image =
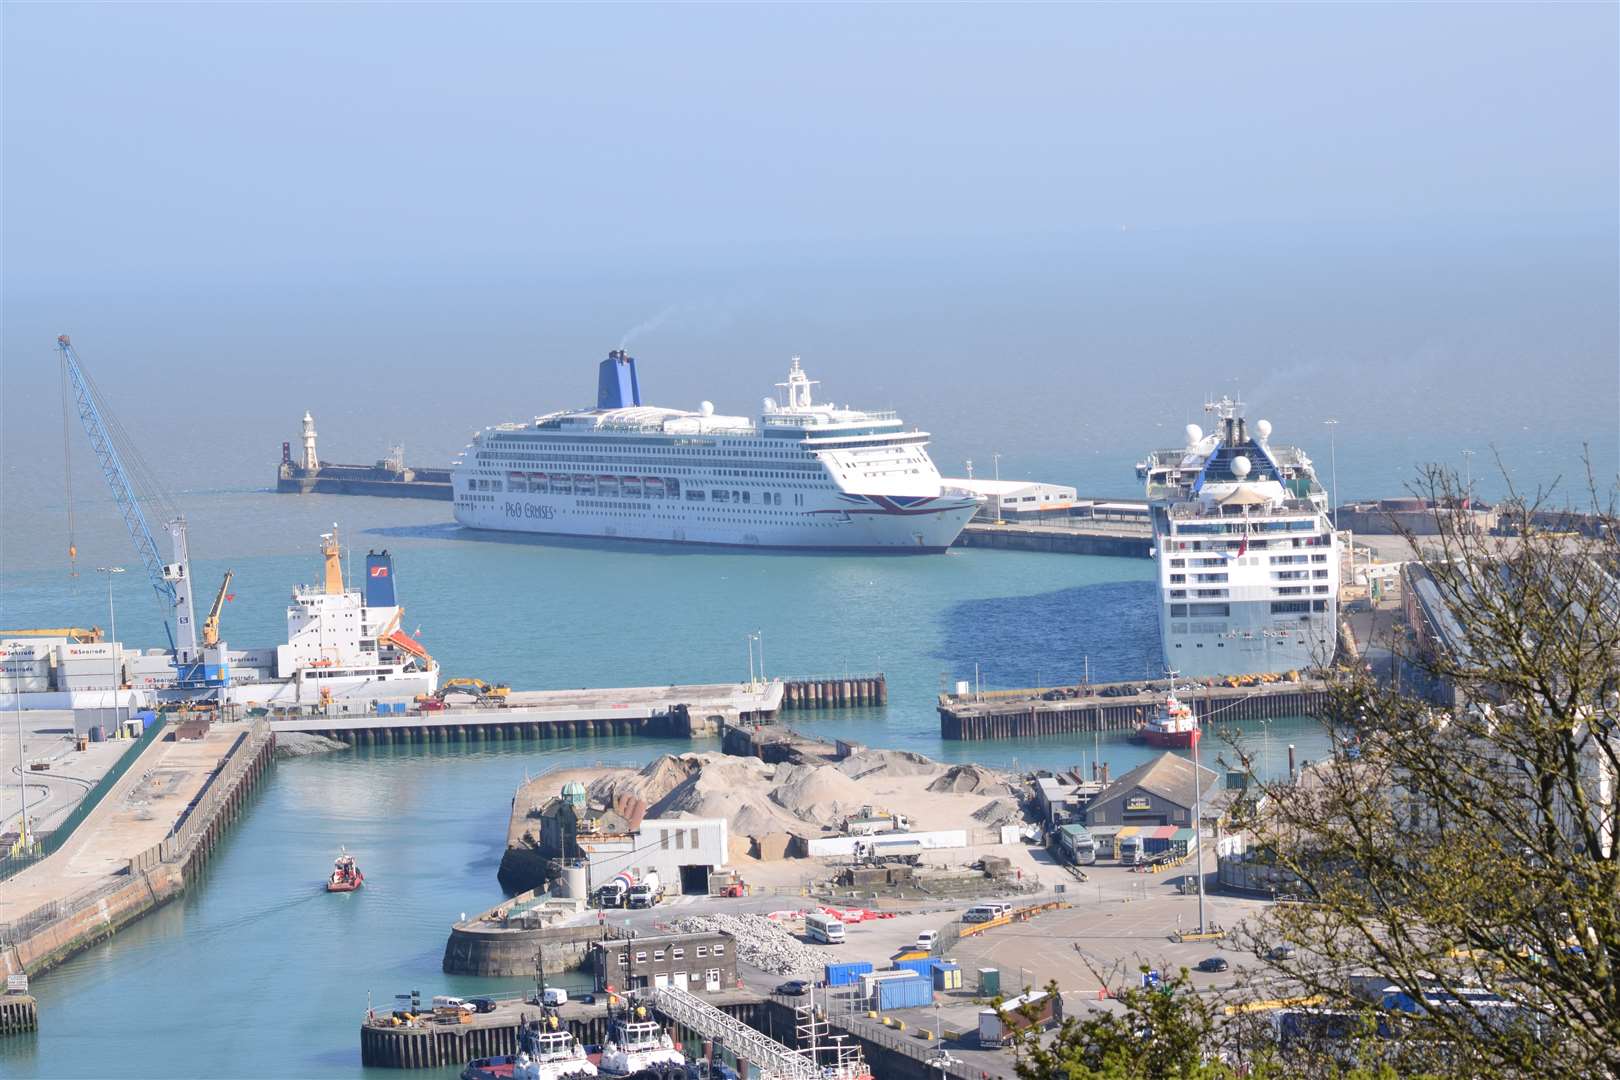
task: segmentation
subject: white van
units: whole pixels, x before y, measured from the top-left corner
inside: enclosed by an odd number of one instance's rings
[[[805,928],[807,936],[813,941],[828,944],[842,943],[846,940],[844,924],[836,917],[817,912],[812,912],[805,915]]]
[[[431,1000],[434,1013],[440,1015],[458,1014],[464,1011],[473,1012],[473,1006],[463,998],[456,996],[436,996]]]
[[[938,935],[937,931],[927,930],[919,933],[916,939],[915,948],[919,950],[933,951],[938,941]]]
[[[567,1003],[568,995],[566,989],[555,987],[548,987],[543,991],[541,1002],[544,1006],[559,1007]]]
[[[1000,913],[994,904],[980,904],[970,908],[963,914],[962,919],[963,923],[980,923],[989,921],[997,917]]]

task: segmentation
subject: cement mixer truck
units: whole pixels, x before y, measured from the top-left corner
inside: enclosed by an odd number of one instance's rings
[[[656,871],[649,871],[628,890],[625,906],[631,908],[650,908],[662,900],[664,892]]]
[[[598,908],[621,908],[627,906],[627,899],[636,883],[635,877],[627,872],[621,872],[597,890],[595,898]]]

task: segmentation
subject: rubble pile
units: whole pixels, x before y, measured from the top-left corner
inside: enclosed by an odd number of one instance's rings
[[[822,970],[826,956],[825,951],[800,941],[778,922],[762,915],[750,914],[718,914],[684,916],[670,921],[671,928],[678,933],[711,933],[722,930],[735,936],[739,961],[776,975],[814,976]]]

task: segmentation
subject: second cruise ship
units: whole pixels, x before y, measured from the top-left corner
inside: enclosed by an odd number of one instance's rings
[[[1215,417],[1216,430],[1206,435],[1197,424],[1187,425],[1185,446],[1156,451],[1136,466],[1151,507],[1160,594],[1159,621],[1165,666],[1193,679],[1307,669],[1331,662],[1336,652],[1340,563],[1338,540],[1328,515],[1328,497],[1308,457],[1299,448],[1270,445],[1271,424],[1262,418],[1250,432],[1240,403],[1225,398],[1204,407]]]
[[[760,547],[933,552],[947,550],[980,505],[976,495],[946,487],[926,450],[928,433],[905,429],[894,412],[870,412],[813,401],[813,381],[794,358],[786,382],[777,384],[783,399],[766,398],[757,423],[745,417],[718,415],[707,401],[695,412],[642,405],[635,359],[618,349],[599,365],[597,408],[561,411],[484,429],[464,451],[451,472],[455,520],[470,528],[588,537]]]

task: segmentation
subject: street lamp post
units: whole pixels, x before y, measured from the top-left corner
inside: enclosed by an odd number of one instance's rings
[[[1334,529],[1337,533],[1339,527],[1338,516],[1339,500],[1336,476],[1336,427],[1339,422],[1335,417],[1324,420],[1325,425],[1329,427],[1330,437],[1330,463],[1333,506],[1333,519]]]
[[[119,712],[118,646],[116,630],[116,621],[113,594],[113,586],[114,576],[125,572],[125,568],[117,565],[107,567],[97,567],[97,572],[106,575],[108,590],[109,620],[109,633],[111,649],[113,676],[112,693],[115,731],[121,728]]]

